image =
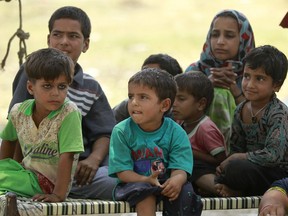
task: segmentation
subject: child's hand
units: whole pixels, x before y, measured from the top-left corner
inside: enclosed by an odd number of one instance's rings
[[[32,197],[33,202],[34,201],[43,202],[60,202],[64,200],[65,199],[61,199],[61,197],[57,195],[52,193],[53,194],[37,194]]]
[[[161,185],[158,180],[158,177],[160,173],[160,171],[155,171],[148,177],[148,181],[151,185],[160,186],[161,186]]]
[[[176,174],[175,176],[171,176],[171,178],[167,179],[163,185],[160,187],[163,188],[161,194],[167,197],[169,197],[169,201],[172,201],[177,199],[180,193],[182,188],[182,184],[179,184],[178,176]]]
[[[161,175],[163,175],[166,171],[166,169],[163,162],[160,160],[157,160],[153,161],[153,162],[151,166],[151,174],[152,172],[151,176],[148,177],[150,185],[151,184],[157,186],[161,186],[161,183],[160,185],[158,178],[160,177],[161,179]]]

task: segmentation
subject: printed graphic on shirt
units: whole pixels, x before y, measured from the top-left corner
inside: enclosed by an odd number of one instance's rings
[[[50,143],[52,144],[44,143],[40,146],[36,148],[35,149],[31,148],[32,152],[28,152],[31,154],[31,158],[35,159],[40,158],[41,160],[44,159],[50,159],[57,156],[58,154],[58,152],[57,147],[58,147],[57,143],[53,142]]]
[[[153,172],[160,171],[160,173],[158,177],[158,179],[163,179],[165,178],[166,168],[163,159],[163,153],[162,149],[157,146],[156,146],[152,149],[146,148],[142,149],[138,149],[137,152],[133,151],[132,152],[132,157],[134,160],[134,171],[139,174],[147,176],[150,176]]]

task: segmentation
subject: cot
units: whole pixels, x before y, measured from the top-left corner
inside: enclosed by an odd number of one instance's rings
[[[80,215],[113,214],[128,213],[135,212],[135,208],[130,208],[128,202],[116,201],[93,200],[91,199],[73,199],[69,198],[64,202],[54,203],[34,202],[30,199],[19,197],[12,193],[8,193],[5,195],[0,195],[0,215],[9,216],[35,216],[58,215]],[[213,197],[209,198],[202,198],[203,210],[218,210],[239,209],[243,209],[258,208],[261,198],[260,196],[254,196],[252,197],[240,197],[218,198]],[[160,202],[157,207],[157,211],[162,211],[163,206]]]

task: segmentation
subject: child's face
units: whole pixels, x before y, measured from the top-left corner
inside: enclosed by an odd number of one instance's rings
[[[185,91],[181,91],[177,90],[177,92],[175,100],[172,109],[173,117],[175,120],[194,121],[200,118],[203,114],[204,113],[201,101],[196,99],[194,96]]]
[[[237,56],[240,43],[240,36],[238,26],[238,24],[236,20],[230,17],[219,17],[215,19],[213,27],[211,31],[210,44],[211,42],[211,49],[213,54],[216,59],[224,61],[225,60],[229,60],[233,59]]]
[[[146,86],[132,83],[128,84],[128,110],[130,115],[136,124],[137,124],[145,131],[153,131],[157,129],[161,126],[163,114],[169,109],[170,105],[170,99],[166,99],[162,101],[160,101],[154,90]]]
[[[247,99],[248,100],[257,102],[265,104],[269,101],[270,101],[271,97],[274,93],[275,92],[279,91],[280,87],[279,87],[275,84],[273,84],[273,80],[271,76],[268,76],[265,72],[263,68],[258,68],[254,70],[250,68],[246,66],[245,65],[244,70],[242,82],[242,89],[244,94]]]
[[[59,77],[54,80],[50,80],[48,81],[43,79],[39,79],[34,82],[28,81],[27,86],[28,92],[34,96],[36,106],[35,107],[35,111],[36,109],[37,113],[41,113],[43,116],[47,116],[50,112],[58,109],[62,106],[67,95],[67,93],[69,85],[67,81],[67,79],[65,75],[60,75]]]
[[[81,52],[85,52],[84,53],[88,50],[89,46],[89,39],[84,39],[84,37],[81,31],[81,25],[78,20],[66,19],[57,19],[59,20],[55,20],[52,31],[51,32],[48,36],[48,46],[54,48],[58,49],[62,51],[72,58],[75,64],[81,54]]]

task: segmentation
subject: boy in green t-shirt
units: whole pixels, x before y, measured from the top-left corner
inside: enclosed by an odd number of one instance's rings
[[[81,127],[81,114],[76,105],[72,102],[66,99],[69,85],[73,81],[74,68],[74,64],[70,57],[59,50],[52,48],[46,48],[34,52],[28,56],[25,66],[25,70],[28,76],[27,89],[30,94],[34,96],[34,99],[29,99],[14,105],[9,113],[8,122],[0,135],[2,142],[0,152],[0,193],[13,192],[20,196],[31,197],[34,201],[55,202],[64,201],[70,190],[79,157],[79,153],[83,152],[82,132]],[[15,146],[19,142],[23,159],[21,164],[12,159],[15,152]],[[21,184],[18,183],[21,178]]]

